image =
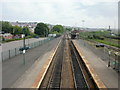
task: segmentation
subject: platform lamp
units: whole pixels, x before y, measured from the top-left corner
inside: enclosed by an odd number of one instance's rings
[[[29,36],[28,38],[28,47],[30,47]],[[27,35],[30,36],[30,34]]]
[[[83,30],[86,30],[84,28],[84,24],[85,20],[82,20],[83,26]],[[84,40],[84,45],[85,47],[85,42]],[[83,39],[85,40],[85,37]]]
[[[109,56],[108,67],[110,67],[110,59],[111,51],[107,52],[109,53]],[[111,30],[109,25],[110,37],[110,43],[111,41]],[[109,48],[110,48],[110,47],[109,46]]]
[[[85,20],[82,20],[83,26],[84,29],[84,24]]]
[[[23,62],[25,66],[25,51],[26,53],[25,46],[26,48],[25,43],[25,30],[27,29],[23,28],[23,35],[24,33],[23,40]]]

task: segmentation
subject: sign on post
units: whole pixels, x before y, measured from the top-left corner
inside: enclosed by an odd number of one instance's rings
[[[109,51],[109,56],[111,53],[111,51]]]
[[[21,37],[24,38],[25,36],[25,34],[22,34]]]
[[[23,54],[25,54],[26,50],[23,50]]]

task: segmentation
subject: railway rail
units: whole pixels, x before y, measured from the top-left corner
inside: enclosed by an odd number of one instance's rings
[[[82,58],[76,48],[71,39],[68,38],[68,35],[65,35],[62,40],[54,56],[51,64],[50,64],[48,69],[41,83],[40,82],[39,90],[42,88],[47,89],[59,89],[66,88],[83,89],[99,89],[103,87],[104,89],[105,87],[103,83],[101,85],[103,86],[99,86],[97,80],[93,80],[96,79],[91,74],[91,73],[88,68],[82,59]]]

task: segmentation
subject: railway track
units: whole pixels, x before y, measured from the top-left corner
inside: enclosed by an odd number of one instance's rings
[[[62,65],[63,57],[63,53],[62,53],[64,49],[64,40],[62,40],[55,55],[51,64],[46,75],[45,76],[40,86],[40,88],[60,88],[61,77]]]
[[[58,89],[67,88],[84,89],[90,89],[92,88],[97,89],[99,88],[90,73],[82,59],[80,55],[75,47],[73,43],[68,37],[69,36],[65,35],[60,44],[56,53],[53,58],[52,63],[50,64],[46,74],[45,74],[44,78],[41,83],[39,87],[40,90],[41,88],[48,89]]]
[[[79,54],[71,41],[70,40],[70,44],[68,45],[70,45],[72,61],[71,62],[73,73],[74,78],[75,88],[79,89],[83,88],[81,89],[86,88],[86,89],[93,88],[97,88],[97,87],[94,81],[93,81],[91,76],[83,61],[82,60],[81,56]]]

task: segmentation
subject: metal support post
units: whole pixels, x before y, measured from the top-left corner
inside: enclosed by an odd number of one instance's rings
[[[1,52],[2,61],[3,63],[3,52]]]
[[[15,57],[17,55],[16,52],[16,47],[15,50]]]
[[[109,56],[108,67],[110,67],[110,57],[111,51],[109,51]]]
[[[25,53],[23,53],[23,63],[25,66]]]
[[[10,49],[9,51],[9,60],[10,58]]]

